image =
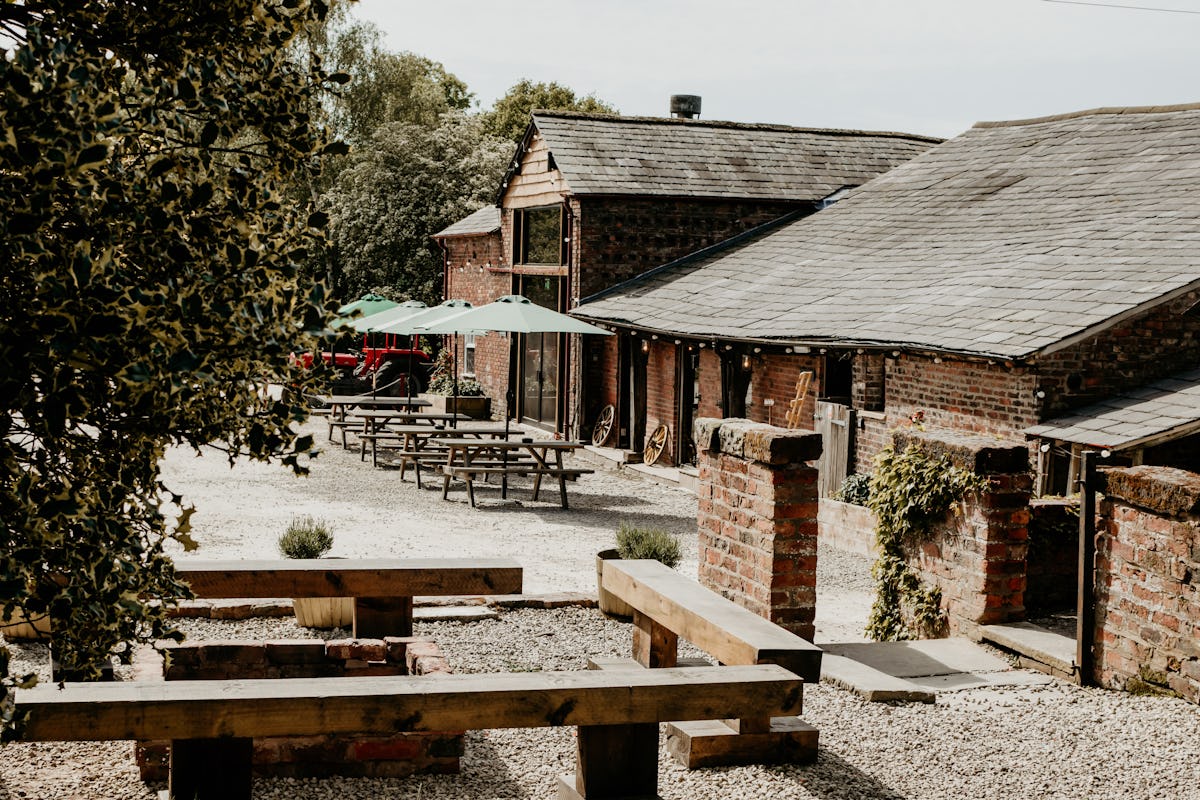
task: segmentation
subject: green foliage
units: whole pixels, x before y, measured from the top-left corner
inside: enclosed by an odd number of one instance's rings
[[[294,346],[313,346],[328,317],[323,287],[301,283],[296,266],[320,239],[324,216],[284,199],[284,189],[300,168],[315,165],[330,146],[308,111],[330,81],[290,59],[289,44],[299,30],[320,24],[327,7],[319,0],[130,3],[100,0],[69,7],[47,0],[0,5],[0,25],[9,37],[10,54],[0,62],[0,461],[0,611],[52,616],[54,652],[68,675],[93,678],[110,652],[173,636],[160,607],[188,594],[165,552],[167,541],[188,547],[190,507],[160,482],[159,462],[167,445],[216,446],[234,458],[278,460],[300,473],[313,445],[293,427],[308,414],[303,406],[273,399],[259,389],[268,381],[296,384],[295,398],[319,389],[316,377],[289,373],[287,356]],[[0,664],[0,709],[17,681]]]
[[[352,298],[372,289],[393,297],[411,297],[433,305],[441,299],[443,261],[431,248],[429,236],[492,200],[510,154],[510,145],[484,134],[478,118],[459,113],[447,113],[434,128],[404,123],[387,123],[375,131],[369,146],[355,151],[333,187],[321,201],[331,218],[331,243],[340,271],[340,295]]]
[[[1032,512],[1028,526],[1028,561],[1035,562],[1057,556],[1063,552],[1077,546],[1079,534],[1079,524],[1080,504],[1077,496],[1051,505],[1043,504]]]
[[[854,474],[847,476],[833,496],[834,500],[861,506],[866,506],[870,495],[870,488],[871,474]]]
[[[622,521],[616,535],[617,549],[621,559],[654,559],[671,568],[676,567],[682,557],[681,546],[677,537],[661,529],[636,527]]]
[[[509,89],[505,95],[497,100],[490,111],[484,113],[484,129],[489,135],[513,142],[519,142],[524,134],[530,121],[531,112],[536,109],[576,111],[587,113],[618,114],[618,109],[592,95],[579,97],[569,88],[554,82],[546,83],[536,83],[524,78]]]
[[[867,505],[877,516],[876,540],[878,555],[872,571],[878,585],[866,633],[878,641],[892,641],[932,635],[942,627],[941,594],[937,587],[925,587],[907,565],[904,547],[918,544],[934,524],[942,520],[951,508],[968,493],[985,488],[987,479],[953,465],[945,458],[931,458],[913,444],[900,453],[889,447],[877,455]]]
[[[332,547],[334,542],[331,527],[325,520],[316,518],[310,515],[305,515],[292,520],[277,542],[279,551],[284,557],[294,559],[312,559],[324,557]]]
[[[455,383],[455,377],[452,351],[448,348],[441,350],[435,360],[427,393],[444,396],[452,396],[469,397],[483,397],[486,393],[483,386],[474,379],[460,377]]]
[[[331,99],[329,112],[332,131],[354,146],[369,146],[373,135],[378,128],[387,123],[402,123],[435,129],[443,113],[466,110],[471,106],[472,97],[463,81],[446,71],[443,65],[410,52],[393,53],[384,48],[381,31],[373,24],[361,22],[333,32],[327,57],[328,67],[346,73],[350,78],[346,86]]]

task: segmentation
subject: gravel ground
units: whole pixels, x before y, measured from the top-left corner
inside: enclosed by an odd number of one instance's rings
[[[935,705],[894,706],[868,703],[827,685],[808,686],[804,717],[821,730],[821,753],[816,765],[684,770],[662,754],[659,789],[663,798],[860,798],[874,800],[977,798],[1200,799],[1200,708],[1171,698],[1126,695],[1058,684],[943,692]],[[399,483],[397,473],[372,468],[334,448],[317,460],[311,478],[297,482],[277,468],[242,464],[232,473],[213,457],[173,451],[166,461],[167,483],[199,506],[194,521],[202,549],[192,557],[273,557],[275,539],[292,514],[312,513],[335,521],[336,556],[513,555],[526,566],[526,591],[594,591],[594,552],[610,545],[618,520],[659,525],[684,535],[687,574],[695,574],[694,497],[618,474],[588,475],[570,490],[572,509],[564,512],[553,503],[529,504],[520,488],[516,500],[500,501],[497,493],[484,493],[481,509],[471,510],[460,491],[446,504],[437,492]],[[255,797],[268,800],[420,798],[552,798],[557,775],[572,771],[573,730],[471,731],[461,775],[404,779],[256,780]],[[457,672],[583,668],[589,655],[627,655],[630,627],[586,608],[506,611],[499,619],[472,623],[417,623],[416,633],[436,637]],[[6,745],[0,750],[0,800],[35,798],[50,800],[152,799],[162,787],[138,781],[130,743]],[[818,639],[826,641],[859,639],[871,595],[869,564],[862,557],[822,548],[819,557]],[[283,617],[235,622],[181,620],[190,638],[341,637],[345,631],[312,631]],[[45,648],[16,644],[14,667],[45,668]]]

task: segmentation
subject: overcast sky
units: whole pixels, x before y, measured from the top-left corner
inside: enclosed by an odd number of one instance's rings
[[[582,94],[592,93],[631,115],[667,115],[670,94],[697,94],[703,97],[702,118],[808,126],[900,131],[952,137],[979,120],[1017,119],[1104,106],[1155,105],[1200,102],[1200,0],[1114,0],[1110,3],[1197,12],[1173,13],[1036,0],[519,0],[437,0],[433,2],[361,0],[354,13],[381,26],[393,50],[410,50],[440,62],[466,82],[485,108],[521,78],[562,83]]]

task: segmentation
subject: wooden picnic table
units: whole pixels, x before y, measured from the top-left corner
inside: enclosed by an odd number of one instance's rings
[[[448,428],[443,425],[411,424],[407,425],[390,425],[385,429],[363,437],[359,460],[364,460],[367,441],[371,443],[373,465],[378,466],[377,448],[379,441],[396,441],[400,448],[392,463],[400,465],[400,479],[403,480],[409,463],[415,468],[417,486],[421,487],[420,467],[422,462],[430,462],[440,466],[445,463],[448,450],[441,444],[441,440],[457,438],[504,438],[507,432],[504,426],[484,426]]]
[[[563,456],[584,447],[582,443],[563,440],[538,440],[525,437],[519,439],[484,439],[462,438],[440,440],[447,449],[446,462],[443,466],[443,499],[447,499],[451,478],[464,480],[472,507],[476,506],[473,483],[475,476],[496,474],[502,477],[502,497],[507,497],[507,480],[509,476],[533,474],[532,500],[538,499],[542,477],[550,476],[558,480],[561,504],[564,509],[568,507],[566,481],[594,471],[590,469],[568,468],[563,465]]]
[[[346,429],[358,425],[355,421],[348,419],[350,409],[369,410],[385,410],[390,409],[409,410],[424,408],[431,405],[430,401],[415,397],[373,397],[369,395],[326,395],[315,397],[316,401],[323,403],[328,407],[329,413],[327,420],[327,441],[333,441],[333,433],[336,428],[341,431],[343,448],[347,448]]]

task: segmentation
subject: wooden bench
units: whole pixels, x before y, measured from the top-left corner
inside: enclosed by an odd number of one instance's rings
[[[523,568],[513,559],[460,558],[456,559],[301,559],[196,561],[188,560],[177,562],[176,571],[199,598],[354,597],[354,638],[381,638],[385,636],[409,636],[412,632],[412,597],[417,596],[435,596],[521,594],[523,582]]]
[[[656,561],[611,559],[603,562],[602,586],[634,609],[633,658],[641,667],[660,668],[677,666],[677,639],[686,639],[724,665],[778,664],[813,684],[819,681],[822,649],[759,616]],[[689,767],[789,761],[812,761],[817,755],[818,730],[795,718],[745,718],[671,725],[668,731],[670,747],[676,758]]]
[[[23,741],[172,740],[168,795],[179,800],[248,800],[251,796],[251,761],[253,737],[577,726],[576,773],[559,779],[559,800],[657,797],[658,723],[665,721],[786,714],[798,712],[802,681],[779,666],[766,665],[702,670],[681,669],[450,675],[433,678],[385,677],[95,683],[40,687],[17,692],[17,713],[28,714]]]
[[[474,463],[468,466],[452,465],[443,466],[443,473],[447,476],[463,480],[467,488],[470,505],[475,508],[474,479],[479,476],[499,475],[503,477],[533,475],[535,479],[531,499],[536,502],[539,498],[541,479],[545,477],[556,478],[559,482],[561,507],[567,509],[568,503],[564,481],[575,481],[582,475],[594,473],[593,469],[566,468],[551,466],[541,466],[535,463],[514,462],[506,464],[490,462]],[[443,499],[447,498],[449,483],[447,479],[443,488]]]

